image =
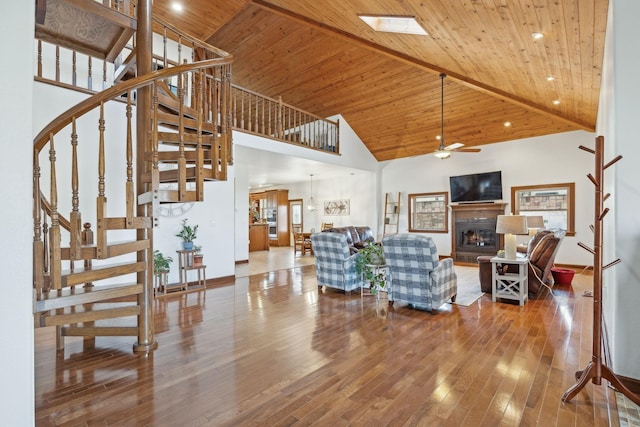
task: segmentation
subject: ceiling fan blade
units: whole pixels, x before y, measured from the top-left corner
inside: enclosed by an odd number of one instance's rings
[[[457,149],[456,149],[451,150],[457,152],[461,152],[476,153],[481,151],[481,149],[479,148],[459,148]]]
[[[464,146],[464,144],[459,142],[455,142],[455,143],[449,145],[443,148],[449,150],[454,150],[460,148]]]

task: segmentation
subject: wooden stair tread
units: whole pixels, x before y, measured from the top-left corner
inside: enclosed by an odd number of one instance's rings
[[[34,308],[34,313],[39,313],[51,310],[68,307],[80,304],[97,303],[129,296],[142,294],[144,285],[140,284],[128,284],[126,285],[93,286],[88,288],[80,287],[73,289],[64,289],[60,292],[54,291],[42,294],[40,298],[35,301]]]
[[[173,114],[161,111],[158,111],[158,124],[165,126],[172,129],[177,129],[178,125],[179,118],[177,114]],[[198,129],[198,124],[196,120],[186,117],[182,120],[186,131],[196,132]],[[214,131],[214,125],[210,122],[203,122],[202,127],[202,132],[206,134],[212,134]]]
[[[122,255],[128,253],[132,253],[149,248],[150,244],[148,240],[135,240],[131,241],[111,242],[107,247],[107,252],[108,256],[106,258]],[[97,259],[97,246],[93,244],[91,245],[82,245],[80,249],[81,253],[80,257],[75,260],[84,259]],[[67,247],[61,247],[61,259],[66,260],[71,260],[71,248]]]
[[[126,262],[94,266],[89,268],[81,267],[76,267],[74,271],[66,270],[62,272],[61,285],[63,288],[73,286],[82,285],[86,283],[102,280],[143,271],[146,269],[146,263],[142,261],[136,261],[134,262]]]

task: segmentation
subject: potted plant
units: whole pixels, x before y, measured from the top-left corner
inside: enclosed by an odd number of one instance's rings
[[[201,266],[203,263],[203,255],[201,252],[202,247],[199,245],[194,245],[193,248],[194,252],[193,259],[193,266]]]
[[[172,257],[165,256],[162,252],[158,250],[154,250],[153,266],[154,274],[159,275],[163,273],[169,273],[170,269],[170,265],[173,261]]]
[[[363,275],[363,279],[369,283],[371,291],[374,295],[379,290],[385,290],[386,282],[386,270],[379,267],[384,265],[385,263],[382,246],[381,245],[368,242],[363,248],[359,249],[355,262],[356,271],[362,275]]]
[[[180,232],[176,236],[183,239],[183,250],[193,250],[193,241],[197,236],[198,225],[192,226],[187,224],[188,220],[187,218],[182,220],[182,228]]]

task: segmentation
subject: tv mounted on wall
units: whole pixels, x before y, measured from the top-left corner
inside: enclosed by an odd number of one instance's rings
[[[501,171],[480,173],[450,177],[450,186],[451,202],[488,202],[502,199],[502,190]]]

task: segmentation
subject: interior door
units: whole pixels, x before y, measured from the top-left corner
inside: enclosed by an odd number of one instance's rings
[[[290,245],[293,246],[293,231],[297,229],[304,231],[303,224],[303,199],[289,199],[289,213],[290,225],[289,229],[291,230],[290,235]]]

